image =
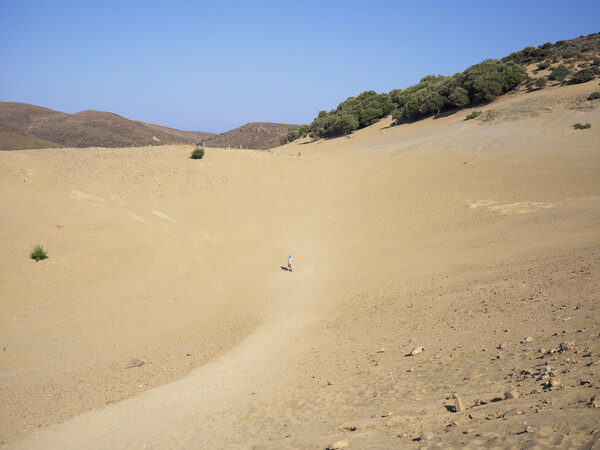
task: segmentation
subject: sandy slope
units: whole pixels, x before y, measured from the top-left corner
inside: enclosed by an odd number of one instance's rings
[[[392,128],[386,120],[347,138],[290,145],[267,152],[210,150],[203,161],[188,160],[189,148],[35,150],[0,154],[2,250],[0,320],[0,419],[3,440],[16,448],[321,448],[343,439],[356,448],[421,447],[587,447],[600,440],[600,410],[589,403],[594,395],[600,407],[600,319],[598,307],[600,248],[600,115],[596,104],[583,100],[595,86],[589,84],[507,96],[484,108],[480,120],[462,121],[467,112]],[[44,244],[51,258],[38,264],[27,259],[27,251],[37,242]],[[467,411],[453,412],[453,392],[460,394]],[[293,274],[281,269],[290,252],[298,268]],[[555,376],[552,389],[539,377],[546,369]],[[572,130],[574,122],[592,123],[590,130]],[[516,389],[520,398],[504,400],[504,391]],[[145,366],[127,368],[132,357],[145,361]],[[429,430],[435,437],[425,442],[414,440]],[[418,345],[426,349],[415,356],[406,356]]]

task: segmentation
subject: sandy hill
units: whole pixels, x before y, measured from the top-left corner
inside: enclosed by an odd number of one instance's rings
[[[13,130],[9,138],[7,128],[0,129],[0,140],[4,143],[12,143],[9,149],[18,149],[27,148],[27,143],[35,144],[28,148],[37,148],[62,146],[77,147],[123,147],[190,143],[189,139],[127,119],[113,113],[96,111],[84,111],[72,115],[33,105],[9,102],[0,102],[0,125],[21,132],[24,140],[20,140]]]
[[[600,100],[585,100],[599,86],[594,82],[510,94],[482,107],[478,119],[464,120],[469,111],[393,127],[389,118],[344,138],[293,143],[269,152],[208,149],[203,160],[190,160],[188,146],[117,149],[50,149],[0,153],[0,226],[2,230],[0,270],[0,439],[7,448],[372,448],[597,448],[600,443],[600,181]],[[50,258],[36,263],[28,258],[31,246],[40,243]],[[284,270],[288,253],[294,257],[295,271]],[[588,130],[573,129],[577,122],[592,124]]]
[[[298,125],[281,124],[277,123],[253,122],[208,139],[204,141],[207,147],[233,148],[254,149],[264,150],[273,148],[280,145],[281,137],[290,130],[298,127]]]

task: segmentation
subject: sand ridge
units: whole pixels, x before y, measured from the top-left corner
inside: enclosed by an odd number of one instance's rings
[[[1,381],[3,440],[16,448],[196,447],[225,448],[319,448],[347,439],[352,448],[418,447],[425,444],[447,448],[533,446],[584,447],[598,441],[599,411],[591,400],[600,389],[598,309],[600,200],[597,109],[573,109],[591,88],[583,85],[504,97],[482,109],[506,115],[511,120],[463,121],[466,112],[393,128],[386,120],[346,138],[292,144],[267,152],[210,150],[202,161],[189,161],[190,147],[35,150],[0,155],[5,262],[3,268]],[[51,259],[36,264],[23,256],[34,237],[47,247]],[[537,115],[517,116],[527,98],[549,105]],[[561,385],[545,387],[542,366],[551,366]],[[468,410],[453,413],[453,392],[459,393]],[[298,268],[293,274],[281,269],[291,252]],[[572,130],[573,120],[593,123],[591,130]],[[504,400],[504,391],[518,390],[520,398]],[[143,366],[126,368],[131,357],[145,361]],[[422,431],[434,433],[431,441],[417,442]],[[406,356],[419,345],[426,350],[414,356]],[[573,342],[572,349],[561,350],[562,342]],[[81,416],[54,424],[94,408]]]

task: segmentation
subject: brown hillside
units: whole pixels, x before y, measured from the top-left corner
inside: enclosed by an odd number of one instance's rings
[[[255,149],[264,150],[279,146],[281,137],[290,130],[298,127],[298,125],[260,122],[249,123],[240,127],[221,134],[205,141],[205,145],[209,147]]]
[[[41,139],[28,133],[0,124],[0,150],[14,150],[61,147],[61,145],[47,140]]]
[[[190,143],[196,144],[200,142],[211,138],[217,136],[217,134],[213,133],[197,131],[186,131],[159,125],[136,121],[134,122],[139,123],[145,126],[165,133],[171,135],[176,136],[180,138],[185,139]]]
[[[72,147],[124,147],[189,143],[186,139],[155,129],[150,128],[112,113],[95,111],[83,111],[73,115],[29,104],[5,102],[0,102],[0,124],[29,135],[61,145]],[[14,132],[11,140],[13,149],[24,148],[25,142],[15,141]],[[40,143],[44,148],[49,145]]]

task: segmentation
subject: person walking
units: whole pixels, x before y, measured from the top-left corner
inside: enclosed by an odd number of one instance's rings
[[[291,256],[292,255],[288,255],[288,264],[287,266],[289,271],[293,272],[294,268],[293,265],[293,260]]]

